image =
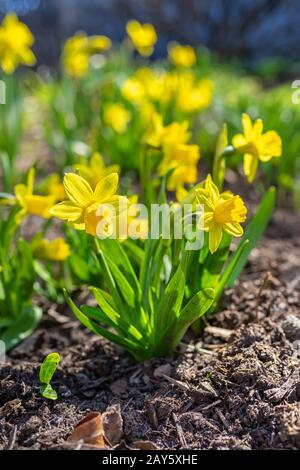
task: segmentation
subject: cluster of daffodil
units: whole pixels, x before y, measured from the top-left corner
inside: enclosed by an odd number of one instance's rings
[[[110,49],[112,44],[110,39],[107,37],[102,35],[90,36],[90,37],[83,33],[79,33],[65,41],[63,53],[63,66],[67,74],[73,77],[82,77],[87,74],[90,66],[90,59],[94,56]]]
[[[175,349],[189,327],[204,314],[214,311],[225,287],[233,284],[243,268],[251,251],[263,233],[271,215],[276,195],[272,188],[266,193],[251,221],[247,221],[247,207],[241,196],[223,188],[229,159],[243,160],[244,173],[249,184],[253,182],[260,162],[267,162],[282,155],[282,142],[276,131],[263,132],[263,123],[259,118],[254,124],[246,113],[242,117],[243,132],[228,138],[227,127],[223,127],[218,139],[211,174],[204,172],[200,162],[199,117],[212,103],[213,85],[210,79],[199,74],[197,53],[190,45],[168,44],[168,62],[157,65],[147,61],[154,51],[157,35],[154,26],[132,20],[127,25],[128,37],[121,48],[113,48],[110,39],[104,36],[88,36],[81,32],[66,41],[62,55],[63,77],[39,84],[35,97],[47,118],[43,119],[45,132],[59,171],[43,179],[34,169],[29,170],[26,182],[13,185],[8,163],[13,152],[6,141],[2,146],[2,163],[5,192],[0,193],[0,336],[10,348],[33,331],[42,313],[32,300],[34,293],[58,301],[63,287],[66,300],[76,316],[87,328],[125,348],[138,360],[164,355]],[[34,40],[29,30],[13,15],[8,15],[0,28],[0,67],[8,75],[19,65],[33,65],[35,61],[31,48]],[[167,207],[170,213],[170,232],[165,237],[164,226],[152,213],[142,211],[139,200],[149,211],[155,203]],[[84,305],[79,309],[69,294],[88,284],[98,306]],[[32,220],[37,228],[34,236],[23,241],[20,234],[29,227]],[[231,251],[233,237],[240,239],[236,249]],[[175,221],[181,229],[182,236],[178,238]],[[189,218],[184,212],[186,206],[190,206]],[[51,228],[60,235],[53,239]],[[111,48],[111,52],[105,56],[101,54]],[[185,232],[187,218],[190,224]],[[56,219],[63,221],[58,227]]]
[[[159,65],[146,59],[153,54],[158,35],[152,25],[142,24],[134,20],[127,23],[128,37],[120,48],[113,47],[109,39],[102,36],[87,37],[83,32],[77,34],[66,41],[62,55],[62,65],[63,71],[61,79],[40,84],[38,99],[48,100],[47,109],[49,116],[44,122],[46,137],[51,147],[59,156],[58,161],[61,169],[73,163],[78,143],[84,142],[93,150],[100,148],[125,170],[140,168],[140,141],[150,124],[154,112],[160,114],[164,122],[168,123],[186,118],[193,122],[195,116],[204,111],[211,105],[213,94],[213,82],[201,73],[197,67],[197,55],[195,49],[188,45],[168,44],[168,61]],[[135,60],[133,49],[141,56],[140,62]],[[110,52],[105,55],[98,53],[110,48]]]
[[[216,183],[210,174],[203,178],[194,177],[192,182],[187,179],[176,176],[180,168],[188,162],[197,172],[196,163],[199,157],[199,149],[187,143],[191,137],[187,123],[172,123],[166,127],[154,114],[155,123],[145,137],[148,146],[163,149],[158,169],[161,181],[160,194],[156,196],[156,202],[168,204],[175,214],[189,203],[195,216],[199,206],[203,209],[199,221],[191,221],[191,226],[204,234],[203,243],[194,249],[187,249],[187,235],[177,239],[174,227],[168,239],[164,238],[163,225],[151,220],[142,220],[137,216],[140,237],[128,240],[125,233],[117,230],[117,237],[112,235],[122,216],[122,205],[129,206],[133,203],[118,193],[118,174],[113,172],[103,175],[98,182],[85,167],[83,172],[79,166],[76,173],[65,173],[63,184],[67,198],[50,209],[50,214],[64,220],[76,230],[83,231],[94,239],[94,252],[102,272],[102,281],[90,289],[99,307],[85,305],[78,308],[66,291],[67,301],[77,318],[90,330],[124,347],[139,361],[168,353],[177,346],[189,326],[204,314],[214,310],[225,287],[232,285],[244,266],[251,251],[264,231],[272,212],[275,200],[275,192],[273,187],[267,192],[244,233],[243,225],[247,218],[247,207],[242,198],[228,190],[222,190],[228,155],[244,155],[244,168],[246,177],[251,182],[255,175],[247,170],[249,158],[264,161],[281,155],[281,139],[275,131],[263,133],[260,119],[253,124],[248,116],[243,116],[244,133],[233,136],[233,145],[229,145],[226,127],[221,132],[217,144],[214,169]],[[166,188],[172,191],[174,182],[180,180],[180,202],[168,202]],[[231,252],[232,238],[241,238],[236,250]],[[151,237],[153,223],[157,223],[158,237]],[[117,208],[113,215],[106,209],[109,205]],[[89,165],[95,168],[95,155]],[[188,160],[189,150],[195,157]],[[183,225],[184,216],[179,219]]]

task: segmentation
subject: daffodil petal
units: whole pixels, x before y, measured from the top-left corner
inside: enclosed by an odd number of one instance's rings
[[[280,157],[282,154],[282,142],[280,136],[274,131],[267,131],[261,138],[261,142],[262,144],[260,148],[260,160],[264,162],[270,160],[270,158],[275,157]]]
[[[208,193],[210,194],[213,201],[213,203],[215,203],[219,200],[220,196],[220,195],[219,191],[217,187],[214,183],[210,174],[209,174],[206,179],[205,185],[205,189],[210,192]]]
[[[207,210],[207,208],[212,210],[214,209],[214,205],[207,190],[202,188],[200,188],[195,191],[196,196],[196,200],[197,204],[202,204],[204,205],[204,209]]]
[[[238,149],[247,145],[247,141],[244,135],[240,133],[234,136],[232,140],[232,145],[237,149]]]
[[[104,161],[102,155],[98,152],[97,152],[93,154],[91,158],[91,163],[90,165],[93,171],[99,172],[101,175],[105,169]]]
[[[247,141],[250,140],[251,140],[252,134],[252,130],[253,128],[251,119],[248,114],[244,113],[242,116],[242,123],[245,137]]]
[[[102,179],[100,180],[95,189],[94,195],[94,199],[98,202],[102,203],[110,199],[116,192],[118,187],[119,177],[117,173],[110,173],[112,174],[106,176]]]
[[[27,189],[26,185],[22,184],[17,184],[15,187],[15,195],[18,202],[23,208],[25,204],[25,200],[27,193]]]
[[[222,233],[223,235],[222,229],[222,225],[220,224],[214,224],[210,226],[209,235],[209,250],[212,254],[217,251],[222,239]]]
[[[63,220],[66,220],[70,222],[74,222],[78,220],[82,215],[82,209],[76,205],[69,201],[64,201],[52,207],[49,211],[49,213],[53,216]]]
[[[34,215],[46,218],[49,218],[51,214],[49,212],[55,201],[54,197],[52,196],[28,195],[30,196],[26,196],[25,201],[26,209],[28,213]]]
[[[80,176],[76,174],[72,173],[67,173],[64,177],[64,183],[63,181],[65,191],[67,195],[71,202],[82,208],[86,206],[93,201],[93,192],[88,182]]]
[[[247,177],[249,183],[251,183],[254,179],[257,169],[258,165],[258,161],[257,157],[251,154],[245,154],[244,157],[244,172]]]
[[[244,232],[242,226],[238,223],[225,223],[223,227],[226,232],[231,235],[235,237],[240,237],[242,236]]]
[[[252,138],[255,142],[257,140],[261,137],[263,130],[263,122],[261,119],[257,119],[253,126],[252,133]]]

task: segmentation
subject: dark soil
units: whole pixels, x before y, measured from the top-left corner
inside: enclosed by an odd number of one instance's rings
[[[45,305],[44,320],[37,331],[11,353],[7,363],[0,368],[0,448],[62,449],[73,447],[66,441],[77,421],[92,410],[104,412],[110,405],[119,404],[123,419],[123,436],[120,447],[134,447],[136,441],[148,441],[161,449],[300,449],[300,370],[299,366],[300,348],[300,220],[285,212],[277,212],[267,234],[253,254],[240,282],[226,293],[219,313],[206,319],[203,332],[196,338],[190,334],[174,355],[166,360],[155,360],[137,365],[127,354],[88,332],[66,312],[60,312],[56,306]],[[60,398],[52,403],[39,395],[38,371],[40,362],[46,354],[58,350],[62,359],[52,384]]]

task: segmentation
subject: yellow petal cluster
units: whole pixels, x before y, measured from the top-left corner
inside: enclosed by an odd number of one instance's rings
[[[103,118],[105,123],[113,129],[116,133],[121,134],[125,133],[128,127],[128,125],[131,119],[131,112],[126,109],[122,104],[118,103],[112,103],[105,106]]]
[[[116,214],[124,202],[125,198],[116,194],[118,187],[119,178],[117,173],[112,173],[106,176],[99,181],[94,190],[84,178],[77,174],[65,173],[63,184],[68,199],[52,207],[49,213],[56,217],[69,222],[78,230],[84,230],[89,234],[95,236],[97,231],[97,226],[104,218],[107,222],[107,230],[109,230],[111,222],[109,206],[116,207]],[[99,215],[99,209],[101,209],[101,214]]]
[[[196,113],[205,109],[211,104],[213,93],[213,85],[210,79],[199,79],[190,71],[183,69],[170,71],[150,69],[149,67],[141,67],[133,75],[124,81],[121,89],[123,97],[140,108],[146,102],[165,107],[170,106],[174,112],[190,114]]]
[[[208,175],[206,179],[204,187],[196,190],[196,203],[203,205],[204,212],[202,222],[204,227],[199,227],[208,232],[209,240],[209,249],[211,253],[216,252],[220,245],[223,235],[223,231],[235,237],[239,237],[243,235],[243,230],[241,223],[246,222],[247,209],[241,197],[237,195],[233,195],[230,191],[220,193],[216,185],[214,184],[210,175]]]
[[[263,133],[263,123],[261,119],[257,119],[255,123],[252,123],[251,119],[247,114],[243,114],[242,119],[243,129],[243,133],[237,134],[233,137],[232,144],[238,151],[244,154],[244,172],[249,182],[253,182],[257,169],[259,160],[266,163],[274,157],[280,157],[282,154],[282,142],[280,136],[274,130]]]
[[[150,127],[146,133],[144,139],[147,145],[156,148],[161,148],[163,153],[163,157],[158,167],[158,172],[160,176],[167,174],[170,170],[174,171],[168,176],[167,187],[168,191],[176,191],[177,199],[180,200],[185,196],[184,184],[194,184],[197,180],[197,165],[200,157],[200,153],[198,145],[193,145],[187,144],[191,136],[189,129],[189,125],[186,120],[182,123],[174,122],[166,126],[163,125],[162,116],[156,113],[153,113]]]
[[[130,20],[127,24],[126,29],[129,37],[133,45],[139,53],[141,55],[147,57],[152,55],[155,45],[157,41],[157,34],[155,29],[153,25],[148,23],[142,24],[135,20]]]
[[[97,36],[88,36],[84,33],[78,33],[66,40],[64,47],[62,58],[65,72],[72,77],[77,77],[79,78],[85,76],[89,69],[91,56],[109,49],[112,45],[111,41],[108,37],[99,35]]]
[[[50,216],[49,210],[53,205],[56,200],[55,194],[51,193],[47,195],[37,195],[33,193],[34,189],[35,170],[31,169],[28,174],[27,184],[19,184],[15,186],[15,199],[14,203],[20,206],[20,210],[16,217],[17,222],[21,223],[24,217],[28,214],[38,216],[44,218],[49,218]]]
[[[65,261],[69,257],[71,252],[70,247],[64,239],[59,237],[50,241],[47,239],[43,239],[35,246],[34,250],[34,254],[37,258],[42,259],[54,261]]]
[[[174,43],[170,43],[168,46],[168,53],[170,61],[176,66],[179,67],[189,68],[196,64],[197,59],[196,53],[193,47],[189,45],[181,45]]]
[[[112,173],[120,173],[120,167],[117,165],[111,165],[106,167],[104,160],[101,154],[96,151],[89,160],[85,159],[79,163],[73,165],[73,169],[84,179],[88,182],[92,189],[95,189],[100,180],[106,176]]]
[[[34,37],[28,27],[24,23],[20,22],[17,16],[13,13],[8,13],[0,26],[0,66],[5,73],[12,74],[19,65],[33,66],[36,62],[35,56],[31,49],[34,42]]]

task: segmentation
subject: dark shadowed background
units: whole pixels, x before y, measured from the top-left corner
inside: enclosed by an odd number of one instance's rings
[[[167,41],[176,39],[180,42],[195,45],[203,44],[227,57],[235,57],[250,61],[260,60],[266,57],[277,57],[291,60],[300,58],[300,9],[299,0],[0,0],[0,16],[9,11],[16,11],[31,28],[37,39],[35,48],[41,62],[54,66],[57,62],[63,40],[78,30],[84,30],[91,34],[95,33],[108,35],[115,41],[123,40],[125,33],[125,26],[128,19],[132,18],[153,23],[158,31],[160,39],[155,52],[156,56],[164,55]]]

